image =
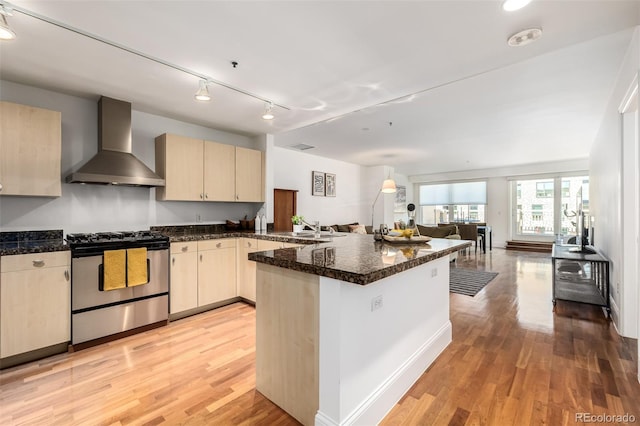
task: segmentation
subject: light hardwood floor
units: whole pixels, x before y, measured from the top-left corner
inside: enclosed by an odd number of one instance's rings
[[[637,379],[636,340],[620,338],[598,308],[558,301],[557,312],[552,312],[550,255],[496,250],[485,255],[472,253],[458,258],[458,266],[496,271],[500,274],[474,298],[451,294],[452,343],[387,416],[383,425],[554,425],[575,424],[576,413],[620,415],[632,414],[640,424],[640,386]],[[250,306],[238,303],[217,310],[173,322],[168,326],[75,353],[63,354],[0,372],[0,424],[67,425],[183,424],[190,425],[296,425],[296,421],[255,391],[255,310]]]

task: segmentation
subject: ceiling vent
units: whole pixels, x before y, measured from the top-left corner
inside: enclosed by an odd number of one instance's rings
[[[303,151],[315,148],[316,147],[305,144],[302,144],[302,143],[300,144],[292,145],[289,147],[298,150]]]

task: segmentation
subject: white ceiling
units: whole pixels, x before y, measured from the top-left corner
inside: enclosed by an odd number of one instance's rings
[[[365,165],[390,165],[407,175],[497,167],[587,157],[635,25],[640,21],[639,1],[569,1],[535,0],[523,10],[508,13],[501,10],[501,1],[268,1],[15,1],[14,16],[7,19],[19,38],[0,44],[0,78],[95,99],[102,95],[130,101],[134,109],[246,135],[275,134],[276,145],[285,147],[301,143],[316,146],[309,153]],[[276,120],[262,121],[263,101],[214,84],[210,104],[193,101],[199,78],[29,16],[18,9],[24,9],[150,56],[223,82],[288,108],[275,108]],[[540,41],[517,49],[507,46],[506,40],[510,34],[531,26],[544,29]]]

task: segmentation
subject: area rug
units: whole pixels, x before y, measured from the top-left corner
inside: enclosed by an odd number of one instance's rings
[[[452,267],[450,270],[450,292],[471,296],[474,296],[492,280],[499,274],[496,272],[490,272]]]

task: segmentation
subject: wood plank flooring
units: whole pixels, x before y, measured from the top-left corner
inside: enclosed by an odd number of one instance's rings
[[[621,338],[599,308],[560,301],[554,314],[551,302],[551,263],[548,255],[495,249],[487,254],[473,253],[458,257],[458,267],[496,271],[500,274],[474,298],[455,294],[450,295],[453,342],[385,418],[382,425],[576,425],[576,413],[619,415],[632,414],[640,423],[640,385],[637,380],[636,340]],[[0,372],[0,425],[297,425],[296,421],[255,391],[255,311],[253,307],[238,303],[217,310],[173,322],[168,326],[74,353],[63,354]]]

